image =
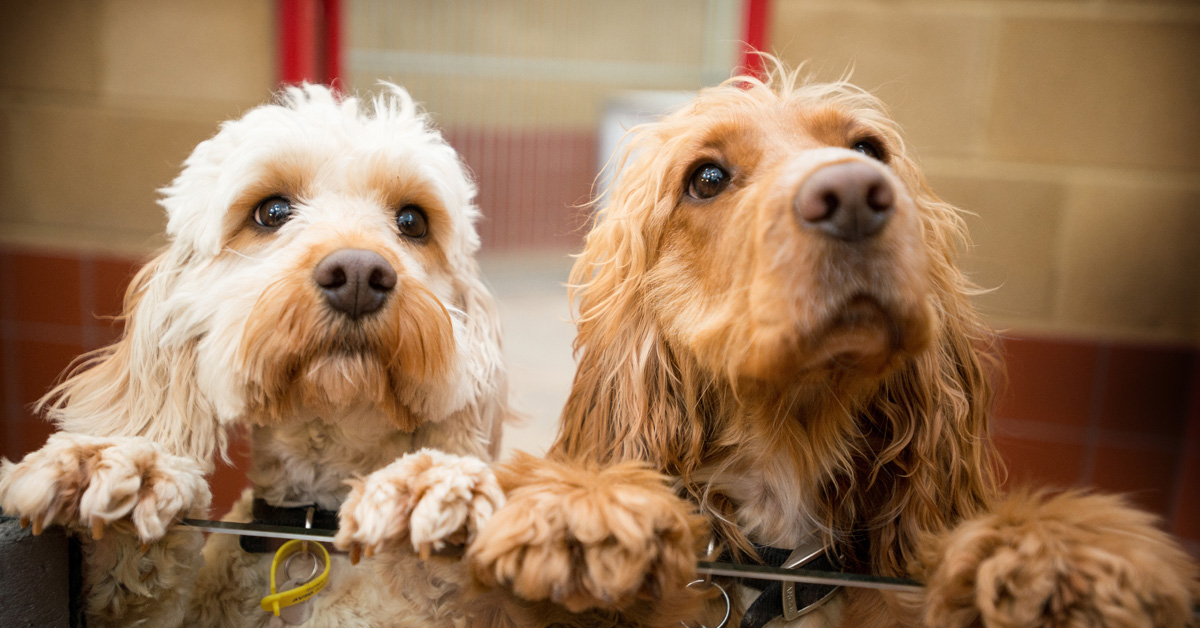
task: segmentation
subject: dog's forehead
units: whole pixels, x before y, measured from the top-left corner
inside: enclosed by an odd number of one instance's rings
[[[241,119],[227,123],[213,140],[217,143],[227,143],[230,150],[244,152],[250,157],[269,157],[271,152],[302,152],[325,163],[340,164],[358,159],[411,158],[418,156],[424,159],[446,159],[445,141],[431,128],[423,115],[372,113],[361,112],[352,100],[342,103],[301,102],[290,105],[268,105],[254,109]]]
[[[417,197],[436,200],[437,209],[444,209],[454,231],[470,238],[475,189],[455,152],[406,98],[394,93],[392,99],[376,99],[373,111],[363,112],[356,99],[337,100],[325,90],[309,87],[307,92],[292,92],[284,103],[258,107],[237,120],[226,122],[213,138],[200,144],[186,162],[182,173],[164,190],[163,206],[168,210],[168,234],[212,255],[219,251],[223,239],[264,199],[278,195],[298,201],[334,194],[380,202],[397,208]]]
[[[755,98],[747,96],[730,98],[728,94],[703,94],[689,107],[668,118],[659,131],[660,138],[665,143],[686,135],[695,147],[710,147],[720,150],[765,153],[775,150],[789,151],[827,146],[844,146],[850,138],[888,133],[886,128],[880,128],[880,114],[876,109],[852,106],[835,98],[809,95],[800,93]]]

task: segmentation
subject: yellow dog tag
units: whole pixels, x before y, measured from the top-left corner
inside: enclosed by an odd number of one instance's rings
[[[299,540],[292,540],[282,545],[276,553],[271,566],[271,577],[270,594],[262,599],[261,606],[265,611],[271,611],[278,617],[282,608],[298,604],[310,599],[322,590],[328,582],[331,561],[328,552],[321,543],[309,543]],[[320,574],[311,580],[298,587],[277,592],[276,576],[280,566],[285,560],[301,551],[306,551],[304,545],[317,547],[324,567]]]

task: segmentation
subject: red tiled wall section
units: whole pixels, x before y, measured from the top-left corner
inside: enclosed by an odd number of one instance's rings
[[[1200,448],[1200,350],[1189,347],[1164,347],[1012,337],[1004,339],[1009,378],[1000,398],[994,428],[996,440],[1008,465],[1010,484],[1089,486],[1127,493],[1138,504],[1165,517],[1170,529],[1200,548]],[[30,408],[77,355],[111,341],[120,331],[110,317],[118,313],[124,288],[138,264],[130,259],[0,249],[0,357],[0,399],[7,419],[0,433],[0,453],[14,460],[39,447],[53,428],[33,415]],[[221,466],[213,479],[214,511],[222,513],[245,486],[246,443],[238,441],[231,450],[236,466]]]
[[[1008,381],[997,408],[994,435],[1009,468],[1009,484],[1049,484],[1057,486],[1091,486],[1127,494],[1137,504],[1164,517],[1173,531],[1193,543],[1193,553],[1200,553],[1200,528],[1200,350],[1193,347],[1155,346],[1007,337],[1005,344]]]
[[[589,200],[596,168],[597,136],[591,131],[551,130],[524,131],[452,127],[445,130],[446,138],[472,170],[479,190],[477,202],[484,216],[477,226],[484,252],[537,249],[574,249],[582,238],[581,228],[590,212],[580,206]]]
[[[16,460],[41,447],[54,428],[50,423],[34,415],[31,407],[58,379],[77,357],[86,352],[107,345],[119,336],[122,324],[114,318],[120,313],[125,288],[142,262],[132,259],[93,255],[6,249],[0,248],[0,377],[0,402],[5,420],[0,433],[0,455]],[[245,468],[247,447],[238,440],[230,450],[235,466],[220,464],[213,478],[214,512],[225,512],[246,484],[241,468]]]

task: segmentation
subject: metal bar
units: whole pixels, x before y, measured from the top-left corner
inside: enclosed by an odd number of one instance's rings
[[[806,583],[909,592],[921,592],[924,588],[915,581],[907,579],[858,574],[797,569],[782,569],[759,565],[748,565],[702,561],[698,565],[697,571],[702,574],[731,577]]]
[[[315,73],[316,0],[277,0],[278,26],[279,82],[290,84],[316,80]]]
[[[910,580],[874,576],[805,570],[786,570],[757,565],[743,565],[700,561],[697,571],[702,574],[735,577],[750,577],[761,579],[904,591],[921,591],[920,585]],[[250,523],[227,522],[198,519],[183,519],[182,525],[193,530],[212,533],[329,542],[336,534],[336,530],[318,529]],[[16,517],[0,515],[0,521],[12,520]]]
[[[241,536],[251,536],[325,542],[331,541],[336,534],[336,530],[314,529],[309,529],[298,527],[280,526],[252,523],[241,523],[193,519],[184,519],[181,523],[185,526],[201,531],[222,534],[233,534]]]
[[[917,593],[924,589],[918,582],[908,579],[871,575],[796,569],[781,569],[758,565],[747,565],[699,561],[697,573],[717,576],[818,584]],[[181,525],[195,530],[213,533],[328,542],[336,535],[336,530],[317,529],[259,524],[227,522],[197,519],[183,519]],[[0,522],[13,521],[18,517],[0,514]],[[1200,606],[1193,609],[1193,617],[1200,620]]]
[[[320,46],[324,53],[324,73],[323,80],[327,85],[334,86],[343,91],[347,90],[342,80],[343,68],[343,47],[342,26],[343,14],[341,0],[322,0],[323,19],[323,40]]]
[[[746,565],[701,561],[698,565],[697,573],[733,577],[751,577],[757,579],[808,583],[899,591],[919,592],[923,589],[916,581],[899,578],[798,569],[781,569],[758,565]],[[336,530],[307,529],[298,527],[277,526],[192,519],[184,519],[183,525],[199,530],[216,533],[320,541],[329,541],[336,535]]]
[[[744,19],[744,36],[745,46],[741,60],[741,71],[760,77],[764,75],[763,59],[753,53],[757,51],[768,51],[768,45],[771,4],[770,0],[745,0],[744,5],[745,10]]]

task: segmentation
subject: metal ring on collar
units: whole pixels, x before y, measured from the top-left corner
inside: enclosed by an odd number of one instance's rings
[[[731,616],[732,607],[731,600],[728,593],[722,585],[711,582],[711,575],[705,579],[700,579],[690,582],[686,587],[691,588],[696,585],[702,585],[707,584],[715,587],[720,591],[725,603],[725,613],[723,619],[713,628],[725,628]],[[684,628],[691,628],[686,622],[680,622]],[[708,628],[702,625],[697,628]]]
[[[317,574],[321,565],[321,561],[312,553],[302,547],[301,551],[290,554],[284,562],[283,567],[283,571],[289,579],[294,579],[305,583],[313,579]],[[312,567],[310,573],[302,578],[294,575],[290,571],[290,566],[297,557],[302,555],[309,557],[312,562]],[[302,541],[302,545],[308,543]]]

